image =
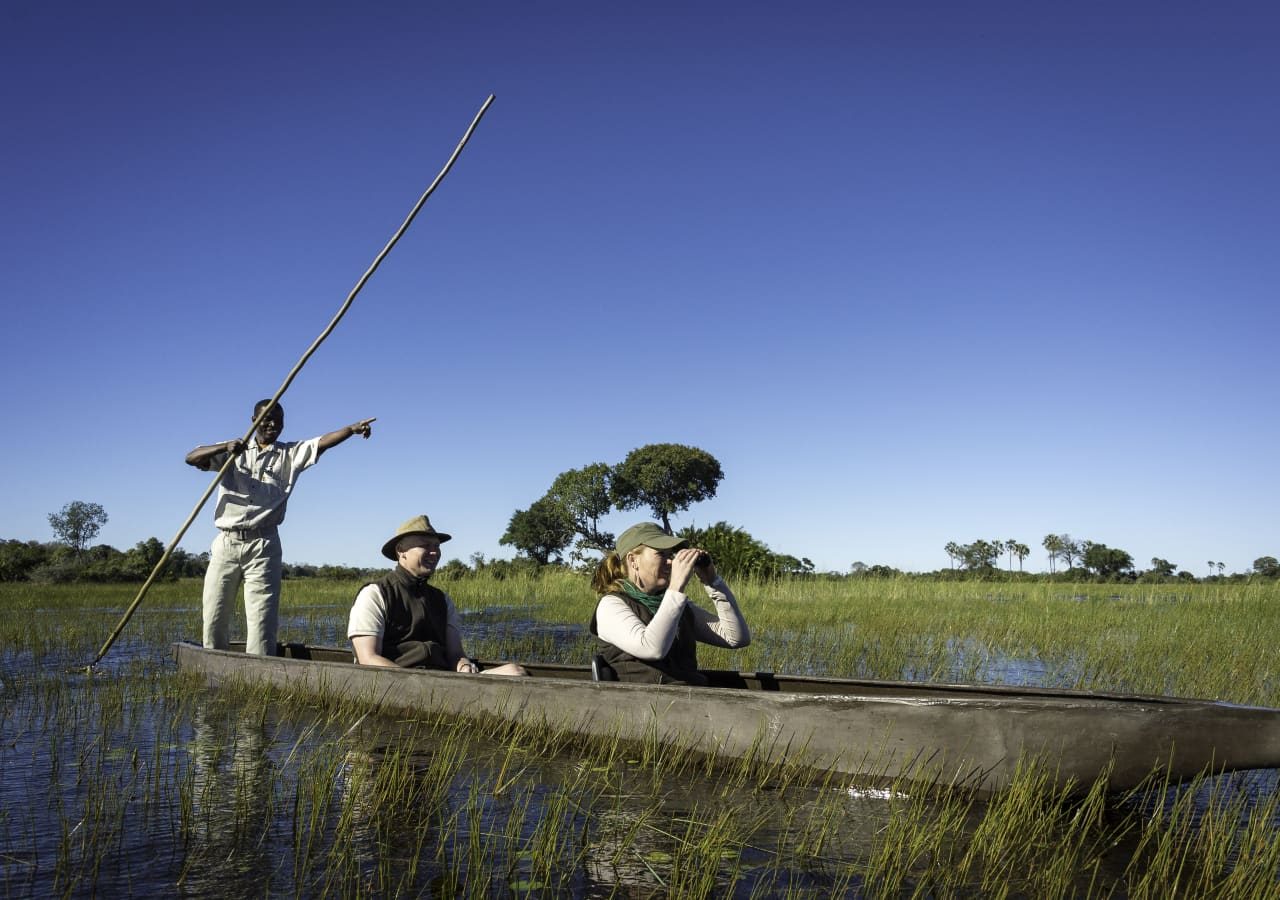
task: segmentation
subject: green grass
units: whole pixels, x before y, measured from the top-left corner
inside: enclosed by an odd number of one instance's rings
[[[215,692],[171,669],[167,643],[199,635],[198,582],[158,585],[94,677],[72,670],[95,653],[136,591],[135,586],[0,586],[0,765],[6,773],[0,810],[0,890],[4,895],[187,892],[356,896],[557,896],[569,893],[674,896],[1271,897],[1280,867],[1280,798],[1273,780],[1208,779],[1181,788],[1156,783],[1125,798],[1093,791],[1071,799],[1033,766],[1026,766],[1006,793],[988,804],[962,792],[890,784],[887,794],[867,795],[865,785],[771,759],[720,760],[652,740],[630,744],[478,716],[389,718],[355,705],[244,686]],[[1146,586],[938,583],[905,580],[734,584],[756,641],[743,652],[702,651],[704,665],[870,677],[983,681],[1016,677],[1094,689],[1183,694],[1278,706],[1274,648],[1280,593],[1275,584]],[[560,573],[539,578],[469,579],[445,584],[470,621],[584,625],[595,603],[583,577]],[[288,641],[342,633],[357,583],[286,581],[282,606]],[[517,626],[467,643],[480,656],[583,663],[591,642],[566,628],[552,641]]]

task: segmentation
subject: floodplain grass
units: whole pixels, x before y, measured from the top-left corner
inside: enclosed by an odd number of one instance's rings
[[[249,685],[213,692],[171,668],[167,643],[199,634],[199,582],[160,584],[94,676],[74,668],[92,657],[137,587],[0,585],[0,765],[5,773],[0,819],[0,892],[6,895],[182,892],[316,896],[717,896],[1272,897],[1280,874],[1280,813],[1275,775],[1202,778],[1187,786],[1153,784],[1124,797],[1107,796],[1099,783],[1073,797],[1051,788],[1045,773],[1028,764],[1002,796],[988,803],[960,790],[862,783],[766,758],[721,760],[652,739],[629,744],[480,716],[393,718],[358,705],[287,694]],[[1278,706],[1272,636],[1280,610],[1276,585],[1139,586],[917,582],[904,580],[733,584],[756,639],[750,649],[703,652],[706,666],[882,678],[1023,681],[1094,689],[1183,694]],[[550,572],[542,577],[463,579],[443,584],[464,611],[470,651],[483,657],[583,663],[592,645],[581,632],[595,602],[581,575]],[[342,633],[356,582],[286,581],[281,611],[292,641]]]

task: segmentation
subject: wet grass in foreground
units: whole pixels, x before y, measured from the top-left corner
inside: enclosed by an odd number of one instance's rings
[[[167,587],[93,677],[66,669],[91,656],[121,608],[109,592],[6,589],[1,595],[0,708],[0,887],[5,895],[374,896],[779,896],[1272,897],[1280,870],[1280,817],[1275,772],[1205,779],[1188,786],[1153,784],[1126,797],[1108,797],[1096,786],[1079,799],[1049,787],[1048,774],[1027,766],[1009,791],[988,804],[960,791],[854,782],[779,762],[717,760],[652,740],[626,744],[483,718],[388,718],[364,708],[243,686],[214,693],[170,668],[167,642],[196,633],[193,585]],[[737,587],[760,646],[709,664],[785,671],[822,657],[833,673],[889,677],[989,667],[1016,649],[1041,668],[1001,668],[1003,673],[1048,672],[1086,687],[1113,689],[1176,681],[1200,696],[1231,683],[1233,701],[1273,696],[1269,663],[1227,659],[1240,651],[1201,656],[1207,641],[1243,638],[1274,626],[1275,595],[1209,595],[1168,603],[1139,595],[1083,601],[1045,593],[1011,600],[900,589],[886,598],[766,585]],[[496,625],[470,642],[478,655],[579,662],[588,645],[569,628],[589,603],[571,583],[449,585],[475,627]],[[339,633],[353,586],[289,584],[284,617],[298,632]],[[1177,660],[1161,660],[1173,632],[1196,673],[1176,676]],[[1115,644],[1129,647],[1128,669],[1109,657]],[[1131,628],[1126,636],[1104,634],[1119,617]]]

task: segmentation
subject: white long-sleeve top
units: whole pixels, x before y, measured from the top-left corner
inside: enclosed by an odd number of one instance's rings
[[[597,637],[638,659],[659,660],[668,654],[675,639],[680,619],[687,605],[692,610],[696,638],[699,642],[726,648],[746,647],[751,641],[750,631],[731,591],[718,575],[710,585],[702,585],[717,611],[712,613],[690,602],[687,594],[671,589],[667,590],[655,615],[646,626],[621,597],[611,594],[601,597],[596,610]]]

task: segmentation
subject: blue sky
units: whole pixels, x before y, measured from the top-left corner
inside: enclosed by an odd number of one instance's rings
[[[121,548],[175,534],[209,480],[181,460],[192,446],[242,435],[253,401],[273,393],[434,176],[489,92],[497,98],[454,171],[284,398],[287,437],[303,438],[374,415],[375,437],[338,447],[300,481],[283,533],[287,561],[373,565],[396,524],[422,511],[455,537],[447,555],[511,556],[497,544],[513,511],[537,500],[557,474],[659,441],[697,445],[718,457],[726,474],[717,497],[676,518],[677,525],[731,521],[773,547],[839,571],[856,561],[922,571],[946,566],[945,542],[1014,537],[1036,549],[1026,567],[1046,569],[1041,537],[1066,532],[1204,573],[1209,559],[1238,571],[1279,550],[1275,464],[1280,209],[1279,14],[1266,4],[948,2],[744,3],[14,3],[0,7],[0,89],[4,112],[1,372],[11,438],[0,449],[0,537],[51,539],[46,515],[74,498],[103,503],[111,518],[99,539]],[[200,553],[214,534],[209,506],[181,545]],[[615,513],[615,531],[639,517]]]

